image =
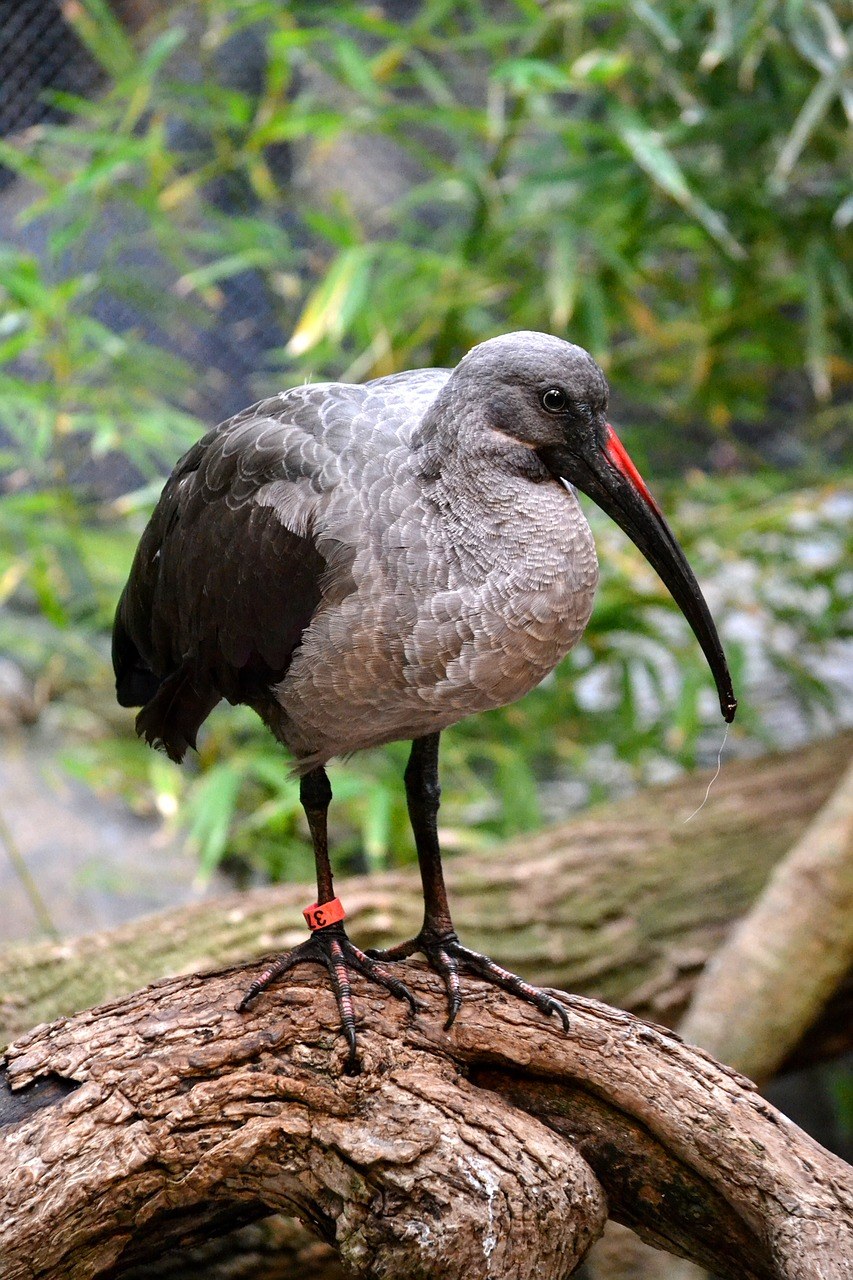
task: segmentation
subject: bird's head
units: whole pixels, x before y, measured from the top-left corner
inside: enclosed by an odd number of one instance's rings
[[[471,349],[450,378],[468,396],[477,396],[480,415],[486,426],[534,452],[554,482],[578,487],[619,524],[656,570],[693,629],[714,676],[723,717],[730,723],[737,705],[724,652],[702,592],[682,550],[651,493],[607,419],[608,386],[602,370],[584,349],[547,334],[520,331],[492,339]]]

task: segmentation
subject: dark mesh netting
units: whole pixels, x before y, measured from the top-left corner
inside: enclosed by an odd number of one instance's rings
[[[95,317],[119,333],[134,330],[179,354],[199,370],[193,393],[193,408],[204,417],[214,420],[232,413],[258,397],[254,381],[264,367],[269,349],[284,343],[264,280],[258,272],[249,270],[221,282],[222,307],[213,322],[179,327],[179,333],[162,331],[159,318],[102,288],[91,303]],[[59,0],[0,0],[0,137],[14,135],[31,126],[49,121],[61,123],[67,116],[50,98],[55,90],[92,98],[104,82],[103,72],[63,16]],[[94,236],[77,245],[78,264],[97,270],[102,256],[117,247],[119,258],[160,282],[164,298],[170,286],[167,263],[149,247],[136,246],[132,216],[118,208],[104,208]],[[231,38],[219,53],[215,69],[220,80],[250,94],[259,90],[265,74],[266,52],[262,32],[250,29]],[[15,172],[0,165],[0,190],[7,198],[0,210],[2,233],[20,247],[42,259],[46,254],[49,223],[21,224],[16,220],[21,207],[14,197]],[[223,212],[241,214],[253,211],[254,197],[244,182],[234,179],[213,181],[205,192],[212,205]],[[131,32],[162,8],[157,0],[112,0],[111,9]],[[170,125],[170,144],[195,160],[210,145],[203,133],[188,129],[177,119]],[[287,147],[272,148],[267,159],[280,182],[290,177]],[[196,73],[192,42],[188,42],[179,57],[178,70],[193,77]]]
[[[57,90],[84,95],[93,89],[100,77],[99,69],[70,26],[65,22],[58,5],[51,0],[0,0],[0,136],[6,136],[38,123],[62,118],[62,113],[50,101],[50,93]],[[7,185],[14,176],[0,165],[0,187]]]

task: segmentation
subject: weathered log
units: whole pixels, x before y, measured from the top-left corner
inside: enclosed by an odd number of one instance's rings
[[[680,1029],[683,1035],[759,1081],[770,1078],[850,971],[853,960],[853,768],[852,764],[824,807],[776,869],[761,896],[706,967]]]
[[[170,1243],[192,1241],[273,1210],[296,1213],[336,1247],[355,1276],[503,1278],[568,1275],[603,1222],[605,1198],[611,1215],[648,1239],[738,1280],[849,1280],[853,1247],[853,1172],[767,1105],[748,1082],[665,1031],[593,1002],[566,996],[573,1024],[569,1036],[501,993],[474,982],[456,1028],[443,1032],[443,996],[436,977],[413,963],[406,974],[426,1008],[414,1019],[376,988],[357,983],[363,1071],[348,1078],[335,1008],[322,974],[305,968],[243,1016],[232,1011],[255,968],[165,981],[115,1004],[34,1030],[9,1050],[3,1065],[0,1117],[0,1259],[5,1280],[85,1280],[117,1276]]]
[[[535,837],[526,837],[487,854],[446,860],[455,920],[465,941],[536,980],[606,1000],[672,1026],[682,1014],[705,961],[760,892],[774,866],[799,836],[833,790],[853,751],[853,735],[847,734],[784,755],[727,763],[704,809],[687,825],[682,821],[703,799],[709,775],[699,774],[598,809]],[[252,954],[290,946],[305,937],[300,908],[312,899],[312,888],[289,885],[245,893],[160,914],[101,934],[64,943],[10,948],[0,954],[0,1046],[34,1025],[129,992],[160,977],[240,961]],[[422,909],[417,873],[408,871],[345,880],[340,886],[352,935],[364,946],[386,946],[417,931]],[[800,1058],[838,1053],[853,1040],[851,985],[847,983],[798,1051]]]
[[[773,872],[758,900],[740,921],[700,975],[692,1002],[678,1028],[681,1035],[759,1082],[770,1079],[848,973],[853,959],[853,768],[851,764],[829,799]],[[611,1224],[589,1258],[591,1272],[608,1280],[627,1269],[634,1280],[705,1280],[706,1273],[685,1262],[646,1248],[638,1239]]]

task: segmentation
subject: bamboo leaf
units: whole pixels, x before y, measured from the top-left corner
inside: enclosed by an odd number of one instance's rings
[[[198,849],[200,862],[199,878],[203,881],[210,877],[224,854],[236,809],[238,795],[242,784],[242,771],[232,763],[217,765],[209,771],[194,790],[192,802],[188,810],[189,824],[188,837]]]
[[[832,393],[828,369],[829,345],[826,318],[826,302],[820,276],[818,246],[813,242],[809,247],[806,260],[806,290],[805,294],[807,350],[807,367],[815,397],[820,401],[827,401]]]
[[[771,189],[780,191],[785,189],[787,182],[809,139],[841,90],[848,69],[843,63],[818,81],[803,106],[781,148],[770,179]]]
[[[373,250],[368,246],[355,246],[341,252],[328,270],[322,282],[310,295],[287,346],[288,353],[293,356],[302,356],[327,337],[338,339],[345,333],[353,314],[365,297]]]
[[[651,177],[655,184],[696,220],[730,257],[739,260],[746,259],[746,251],[731,234],[723,216],[693,192],[680,166],[658,132],[648,127],[638,114],[619,106],[613,112],[618,134],[637,164]]]
[[[137,56],[132,43],[125,29],[106,0],[78,0],[75,4],[66,6],[65,10],[68,21],[86,46],[100,64],[111,76],[118,77],[134,67]]]

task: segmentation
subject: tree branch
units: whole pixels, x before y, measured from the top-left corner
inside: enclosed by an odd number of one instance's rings
[[[573,1029],[568,1037],[506,996],[473,982],[458,1026],[443,1032],[443,995],[436,977],[413,964],[406,976],[427,1009],[413,1021],[399,1003],[358,982],[363,1073],[354,1079],[341,1074],[345,1053],[325,978],[306,968],[243,1016],[232,1011],[255,968],[165,981],[115,1004],[37,1029],[11,1048],[4,1063],[0,1113],[0,1255],[6,1280],[83,1280],[121,1274],[146,1255],[275,1210],[297,1214],[336,1246],[356,1277],[565,1277],[602,1226],[606,1193],[611,1214],[651,1240],[738,1280],[843,1280],[853,1251],[852,1171],[765,1104],[749,1083],[668,1032],[592,1002],[569,997]]]
[[[761,1081],[771,1077],[853,966],[853,768],[852,764],[825,806],[776,869],[758,901],[711,960],[699,980],[693,1001],[679,1030],[685,1037]]]

